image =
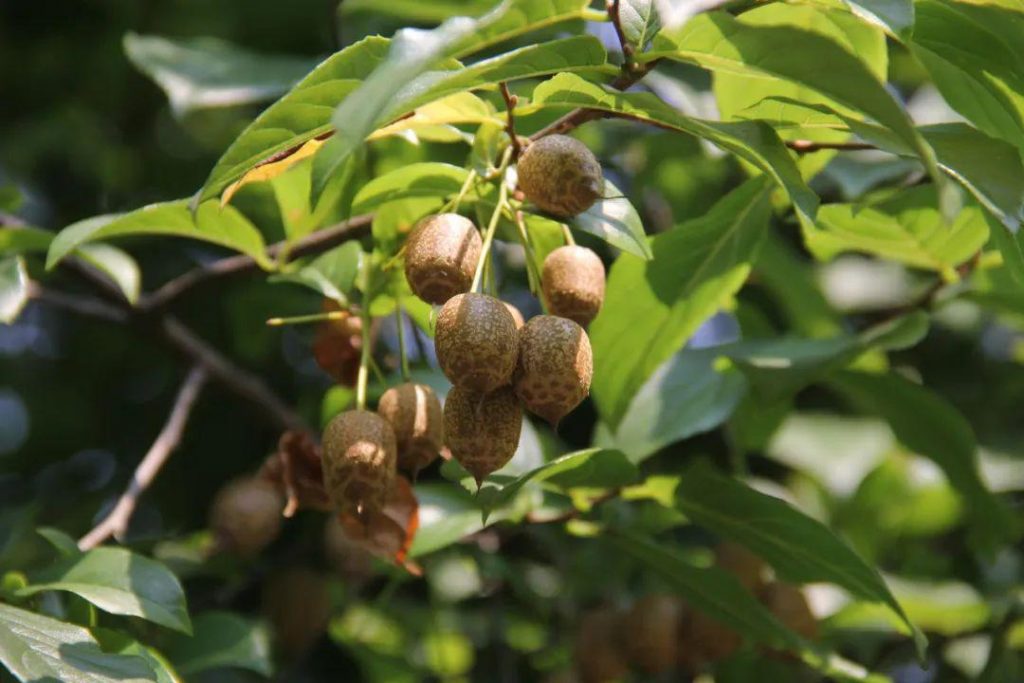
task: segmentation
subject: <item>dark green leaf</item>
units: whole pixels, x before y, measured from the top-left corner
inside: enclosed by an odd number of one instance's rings
[[[650,93],[624,93],[608,90],[572,74],[560,74],[535,88],[532,106],[566,108],[583,107],[616,113],[638,120],[706,139],[736,154],[767,173],[786,190],[799,213],[806,219],[813,219],[818,203],[817,197],[804,182],[792,157],[774,131],[766,124],[748,121],[732,122],[707,121],[683,115]]]
[[[718,473],[704,463],[686,469],[675,492],[678,508],[697,524],[742,544],[771,564],[783,579],[796,583],[827,581],[841,586],[860,598],[885,604],[898,614],[914,632],[919,651],[925,646],[925,638],[909,620],[877,571],[865,562],[827,527],[781,500],[758,492],[731,478]]]
[[[614,433],[602,425],[596,443],[624,451],[632,462],[641,462],[666,445],[712,429],[723,423],[731,415],[746,391],[746,383],[738,369],[716,366],[715,359],[720,355],[716,349],[682,350],[657,369],[632,398],[623,418]]]
[[[14,256],[0,259],[0,323],[10,324],[14,322],[27,302],[29,294],[29,281],[24,262],[20,256]]]
[[[347,0],[340,5],[339,10],[343,16],[364,12],[377,16],[384,15],[395,17],[409,23],[420,24],[439,23],[453,16],[479,16],[494,6],[493,0],[433,0],[427,3],[420,0],[390,0],[386,3],[381,3],[377,0]]]
[[[113,630],[100,627],[92,627],[92,633],[105,653],[140,657],[145,660],[154,672],[156,683],[181,683],[181,679],[167,660],[156,650],[135,640],[122,631]]]
[[[936,86],[950,105],[984,132],[1024,150],[1024,14],[990,6],[981,6],[947,0],[920,0],[916,5],[917,19],[911,44],[912,50],[931,76]]]
[[[81,554],[74,539],[58,529],[47,527],[42,527],[37,529],[37,533],[47,540],[62,556],[76,556]]]
[[[1002,255],[1004,266],[1018,287],[1024,289],[1024,231],[1019,230],[1015,233],[1009,231],[1006,226],[993,219],[988,219],[990,239]]]
[[[625,38],[635,51],[644,51],[661,27],[661,22],[657,7],[657,0],[621,0],[618,4],[619,12],[619,21]]]
[[[269,635],[263,626],[229,612],[206,612],[193,619],[193,636],[176,636],[166,648],[166,653],[181,675],[190,677],[207,670],[230,667],[247,669],[264,676],[272,675],[271,652]]]
[[[220,40],[209,38],[179,40],[129,33],[124,36],[124,50],[130,61],[163,88],[176,115],[182,116],[195,109],[241,105],[268,100],[277,97],[285,92],[316,65],[316,61],[300,57],[258,54]]]
[[[100,547],[77,556],[63,558],[33,577],[30,585],[19,591],[19,595],[32,595],[43,591],[54,590],[68,591],[76,594],[109,613],[137,616],[179,631],[190,632],[190,623],[186,609],[184,592],[176,577],[161,563],[121,548]]]
[[[650,259],[652,255],[639,214],[631,203],[611,181],[605,180],[604,198],[598,201],[588,209],[571,220],[572,225],[576,228],[594,235],[615,247],[645,259]]]
[[[348,295],[353,289],[363,255],[361,245],[356,241],[349,241],[309,261],[299,264],[292,270],[274,275],[269,280],[276,283],[282,282],[303,285],[344,306],[348,304]]]
[[[135,683],[158,680],[152,668],[143,657],[104,653],[87,629],[0,603],[0,660],[17,680],[27,682],[58,681],[65,683]]]
[[[437,197],[442,198],[458,193],[469,174],[466,169],[449,164],[437,162],[424,162],[406,166],[378,177],[363,186],[354,199],[352,211],[358,214],[369,212],[384,203],[411,197]]]
[[[115,237],[139,235],[170,235],[211,242],[248,255],[269,270],[271,264],[265,254],[265,246],[261,234],[240,212],[230,206],[221,207],[217,201],[206,202],[199,207],[195,215],[190,212],[187,199],[150,205],[125,214],[100,216],[77,222],[63,229],[52,241],[47,257],[47,268],[52,268],[71,252],[88,242]]]
[[[624,253],[611,269],[604,306],[590,329],[596,370],[592,387],[593,397],[605,423],[614,429],[623,417],[633,396],[653,372],[680,349],[699,326],[732,298],[746,280],[758,245],[769,222],[769,184],[763,176],[748,182],[722,199],[706,215],[653,238],[651,242],[654,259],[649,262]]]
[[[877,415],[889,422],[898,440],[909,449],[934,461],[945,473],[950,483],[963,497],[976,535],[987,549],[992,549],[998,543],[1017,536],[1019,529],[1006,506],[986,488],[979,474],[975,436],[968,422],[956,409],[936,394],[895,374],[876,375],[848,372],[833,377],[832,386],[866,412]]]

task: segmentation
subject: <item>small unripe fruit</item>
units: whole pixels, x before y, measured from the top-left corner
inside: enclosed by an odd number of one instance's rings
[[[714,553],[716,566],[734,575],[747,590],[756,594],[766,583],[767,565],[756,555],[743,546],[731,541],[724,541],[715,546]]]
[[[405,251],[405,275],[412,291],[423,300],[432,304],[443,304],[455,295],[469,290],[477,267],[482,245],[479,233],[473,223],[465,217],[452,213],[427,216],[419,222],[407,240]]]
[[[603,196],[604,184],[601,166],[595,156],[582,142],[564,135],[548,135],[531,143],[519,158],[517,165],[519,187],[529,200],[545,211],[559,217],[569,218],[585,211]]]
[[[578,628],[574,651],[574,658],[583,683],[606,683],[622,679],[628,672],[628,664],[622,645],[622,614],[612,607],[602,607],[590,611],[582,616]]]
[[[582,326],[588,325],[597,315],[603,303],[605,292],[605,269],[603,263],[596,253],[587,248],[574,245],[566,245],[553,250],[544,260],[541,279],[543,295],[550,313],[573,320]]]
[[[630,661],[644,672],[654,675],[664,672],[674,667],[678,659],[679,637],[679,628],[684,609],[683,601],[676,596],[663,594],[650,594],[637,601],[626,615],[623,626],[623,635]]]
[[[520,331],[520,352],[515,377],[515,391],[527,409],[554,425],[581,403],[589,393],[593,369],[592,350],[587,334],[576,322],[556,316],[542,315],[531,318]]]
[[[322,463],[325,487],[332,502],[340,512],[360,516],[365,512],[379,512],[386,503],[396,475],[397,446],[394,432],[390,424],[377,414],[363,410],[345,411],[333,419],[324,430]]]
[[[378,413],[392,425],[395,434],[398,452],[398,468],[414,475],[438,456],[443,444],[443,421],[441,404],[433,390],[424,384],[405,383],[388,389],[382,396],[378,405]]]
[[[488,475],[504,466],[513,456],[518,445],[522,424],[522,413],[518,400],[510,387],[503,387],[486,395],[456,386],[448,393],[444,406],[444,428],[445,440],[454,458],[480,483]]]
[[[331,606],[328,582],[322,574],[307,568],[290,568],[269,576],[263,588],[263,610],[272,625],[276,643],[284,654],[293,659],[300,658],[312,649],[325,632],[330,618]]]
[[[781,622],[793,631],[805,638],[813,640],[818,636],[818,624],[802,591],[796,587],[782,582],[772,582],[765,586],[759,593],[760,600]]]
[[[324,312],[340,313],[344,316],[340,319],[328,320],[318,325],[312,348],[317,364],[338,383],[349,386],[355,386],[357,379],[360,362],[362,342],[362,322],[359,316],[342,312],[337,303],[325,298],[323,306]]]
[[[518,334],[513,317],[503,303],[496,298],[476,293],[468,293],[455,296],[442,307],[437,317],[435,332],[435,347],[440,367],[453,385],[484,393],[510,383],[518,354]]]
[[[272,542],[280,531],[284,498],[276,485],[260,478],[250,476],[231,481],[218,492],[210,511],[210,525],[221,547],[242,556],[249,557],[256,555]]]
[[[506,302],[502,302],[512,316],[515,326],[517,330],[521,329],[525,322],[523,315],[517,307],[510,303]]]

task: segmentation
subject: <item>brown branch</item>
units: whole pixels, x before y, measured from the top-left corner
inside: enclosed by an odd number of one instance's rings
[[[790,149],[800,154],[810,153],[825,150],[840,150],[845,151],[868,150],[878,149],[876,146],[869,143],[859,142],[818,142],[807,140],[794,140],[785,142],[786,146]]]
[[[620,6],[620,0],[607,0],[606,7],[609,18],[615,29],[623,54],[625,68],[630,69],[635,68],[634,49],[627,39],[624,32],[621,21]]]
[[[516,133],[515,126],[514,110],[518,102],[518,98],[510,93],[507,83],[503,81],[498,85],[506,106],[507,116],[506,131],[509,137],[513,152],[513,161],[518,159],[522,151],[522,146]]]
[[[189,373],[179,391],[171,412],[160,433],[136,469],[130,483],[113,508],[103,520],[78,541],[80,550],[88,550],[97,546],[112,536],[118,540],[122,540],[140,496],[150,486],[161,469],[178,446],[192,410],[206,380],[206,371],[200,367],[195,367]]]
[[[45,302],[80,314],[105,320],[112,322],[123,323],[127,322],[129,315],[123,308],[92,297],[67,293],[49,289],[34,281],[29,281],[28,286],[28,298],[35,300]]]
[[[236,365],[217,350],[199,337],[176,318],[168,315],[162,318],[159,333],[164,340],[194,363],[202,368],[231,391],[256,405],[281,430],[295,430],[308,434],[312,433],[308,425],[257,376]]]
[[[194,287],[207,281],[241,273],[258,270],[259,266],[253,258],[245,255],[235,255],[193,269],[171,280],[151,294],[141,298],[137,308],[149,312],[165,308],[173,301]],[[287,242],[279,242],[267,248],[267,255],[273,259],[287,250],[286,260],[290,261],[304,256],[325,251],[346,241],[364,235],[372,223],[373,214],[366,214],[352,217],[335,225],[315,232],[289,246]]]

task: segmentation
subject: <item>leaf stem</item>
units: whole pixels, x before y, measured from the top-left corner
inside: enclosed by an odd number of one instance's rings
[[[404,382],[408,382],[410,378],[410,373],[405,335],[405,318],[400,296],[396,306],[395,317],[397,328],[397,335],[399,350],[401,375]]]
[[[288,317],[279,317],[271,318],[266,321],[266,325],[274,327],[279,326],[303,324],[335,320],[343,320],[351,315],[348,311],[343,310]]]

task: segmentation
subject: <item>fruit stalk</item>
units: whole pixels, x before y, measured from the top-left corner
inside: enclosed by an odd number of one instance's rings
[[[483,266],[490,257],[490,252],[499,219],[503,210],[507,204],[508,198],[508,190],[503,176],[500,181],[499,195],[497,203],[485,233],[478,264],[470,290],[472,292],[480,292],[480,288],[484,271]],[[511,148],[505,154],[502,165],[503,169],[507,164]]]
[[[269,326],[280,326],[312,323],[336,320],[345,320],[349,315],[348,311],[343,310],[320,313],[288,317],[277,317],[268,319],[265,323]]]
[[[358,410],[365,410],[366,405],[368,377],[371,352],[370,328],[371,324],[368,302],[364,302],[364,305],[360,307],[360,316],[362,323],[362,338],[360,364],[357,377],[356,396],[356,405]]]
[[[529,288],[532,294],[536,296],[540,288],[541,277],[538,270],[532,243],[521,211],[517,209],[514,213],[514,221],[518,231],[518,235],[526,253],[526,262]],[[542,307],[545,305],[541,299]]]
[[[408,382],[410,373],[404,327],[405,321],[401,298],[397,298],[395,316],[397,328],[397,336],[399,349],[401,374],[403,381]]]

